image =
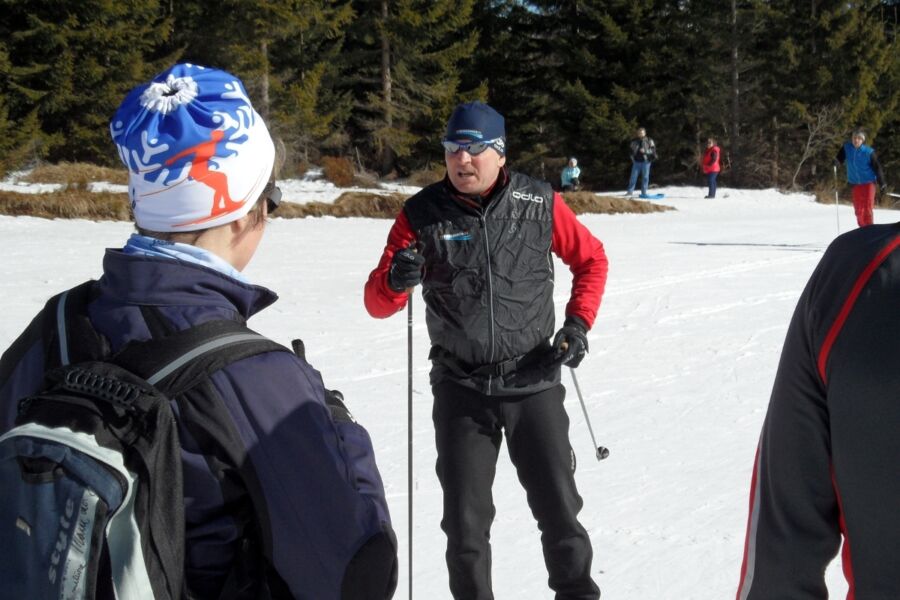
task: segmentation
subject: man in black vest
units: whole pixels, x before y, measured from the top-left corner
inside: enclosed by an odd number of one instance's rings
[[[574,481],[575,457],[568,438],[569,420],[562,404],[566,392],[560,382],[561,364],[576,368],[588,350],[587,334],[595,318],[606,282],[607,260],[602,244],[584,227],[549,184],[506,169],[505,119],[487,104],[475,102],[458,105],[450,118],[443,142],[447,176],[409,199],[394,223],[380,261],[365,285],[365,306],[372,316],[383,319],[405,308],[411,288],[421,283],[428,311],[426,320],[431,342],[433,413],[438,457],[436,470],[445,496],[442,528],[448,537],[447,560],[453,598],[469,600],[492,600],[489,535],[494,513],[491,489],[504,430],[510,455],[539,526],[550,585],[559,600],[596,600],[600,593],[590,574],[592,550],[588,535],[576,517],[583,504]],[[565,324],[554,336],[553,251],[573,272],[572,294],[565,309]]]

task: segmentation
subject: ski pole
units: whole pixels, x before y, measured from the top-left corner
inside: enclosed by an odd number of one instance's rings
[[[408,546],[408,574],[409,600],[413,599],[413,289],[408,290],[407,313],[408,360],[408,533],[409,537]]]
[[[835,198],[837,228],[838,234],[840,233],[839,210],[838,184],[837,175],[837,167],[835,164],[833,167],[834,178]]]
[[[594,447],[596,448],[596,457],[598,461],[606,458],[609,456],[609,452],[608,448],[598,445],[593,431],[581,390],[576,377],[574,369],[570,367],[570,371],[576,391]]]

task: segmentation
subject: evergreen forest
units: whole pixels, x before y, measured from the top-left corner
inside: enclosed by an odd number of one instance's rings
[[[506,117],[510,165],[529,174],[554,179],[570,155],[578,158],[586,186],[624,188],[630,166],[626,147],[637,126],[644,126],[659,148],[653,183],[700,184],[699,164],[707,137],[714,136],[722,149],[722,183],[732,186],[807,189],[832,184],[832,158],[854,128],[864,127],[895,190],[900,180],[900,0],[0,0],[0,173],[44,162],[76,161],[118,166],[107,123],[127,92],[177,61],[221,68],[240,77],[284,152],[282,175],[289,176],[326,157],[345,157],[361,169],[383,176],[407,177],[416,171],[441,169],[443,125],[457,102],[478,99],[490,103]]]

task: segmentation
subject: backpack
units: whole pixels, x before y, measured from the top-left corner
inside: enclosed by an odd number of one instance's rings
[[[107,343],[90,325],[86,309],[94,281],[89,281],[50,300],[45,309],[45,344],[52,339],[54,347],[45,347],[49,367],[40,392],[20,400],[15,427],[0,438],[0,541],[5,557],[0,563],[0,594],[3,598],[58,599],[128,598],[178,599],[187,596],[184,578],[184,507],[181,454],[176,421],[170,402],[231,362],[260,353],[287,349],[233,321],[213,321],[149,341],[129,343],[112,356]],[[224,597],[234,582],[234,572],[229,576]]]

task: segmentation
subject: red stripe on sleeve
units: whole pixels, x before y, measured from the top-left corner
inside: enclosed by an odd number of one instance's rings
[[[743,558],[740,573],[739,585],[737,591],[736,600],[745,600],[749,593],[752,583],[755,560],[757,527],[758,521],[758,495],[757,491],[761,441],[757,448],[752,474],[750,491],[749,506]]]
[[[878,253],[874,259],[870,262],[857,279],[834,322],[828,332],[818,356],[817,367],[822,382],[827,384],[826,368],[828,357],[835,341],[861,292],[875,271],[900,244],[900,236],[897,236]]]

